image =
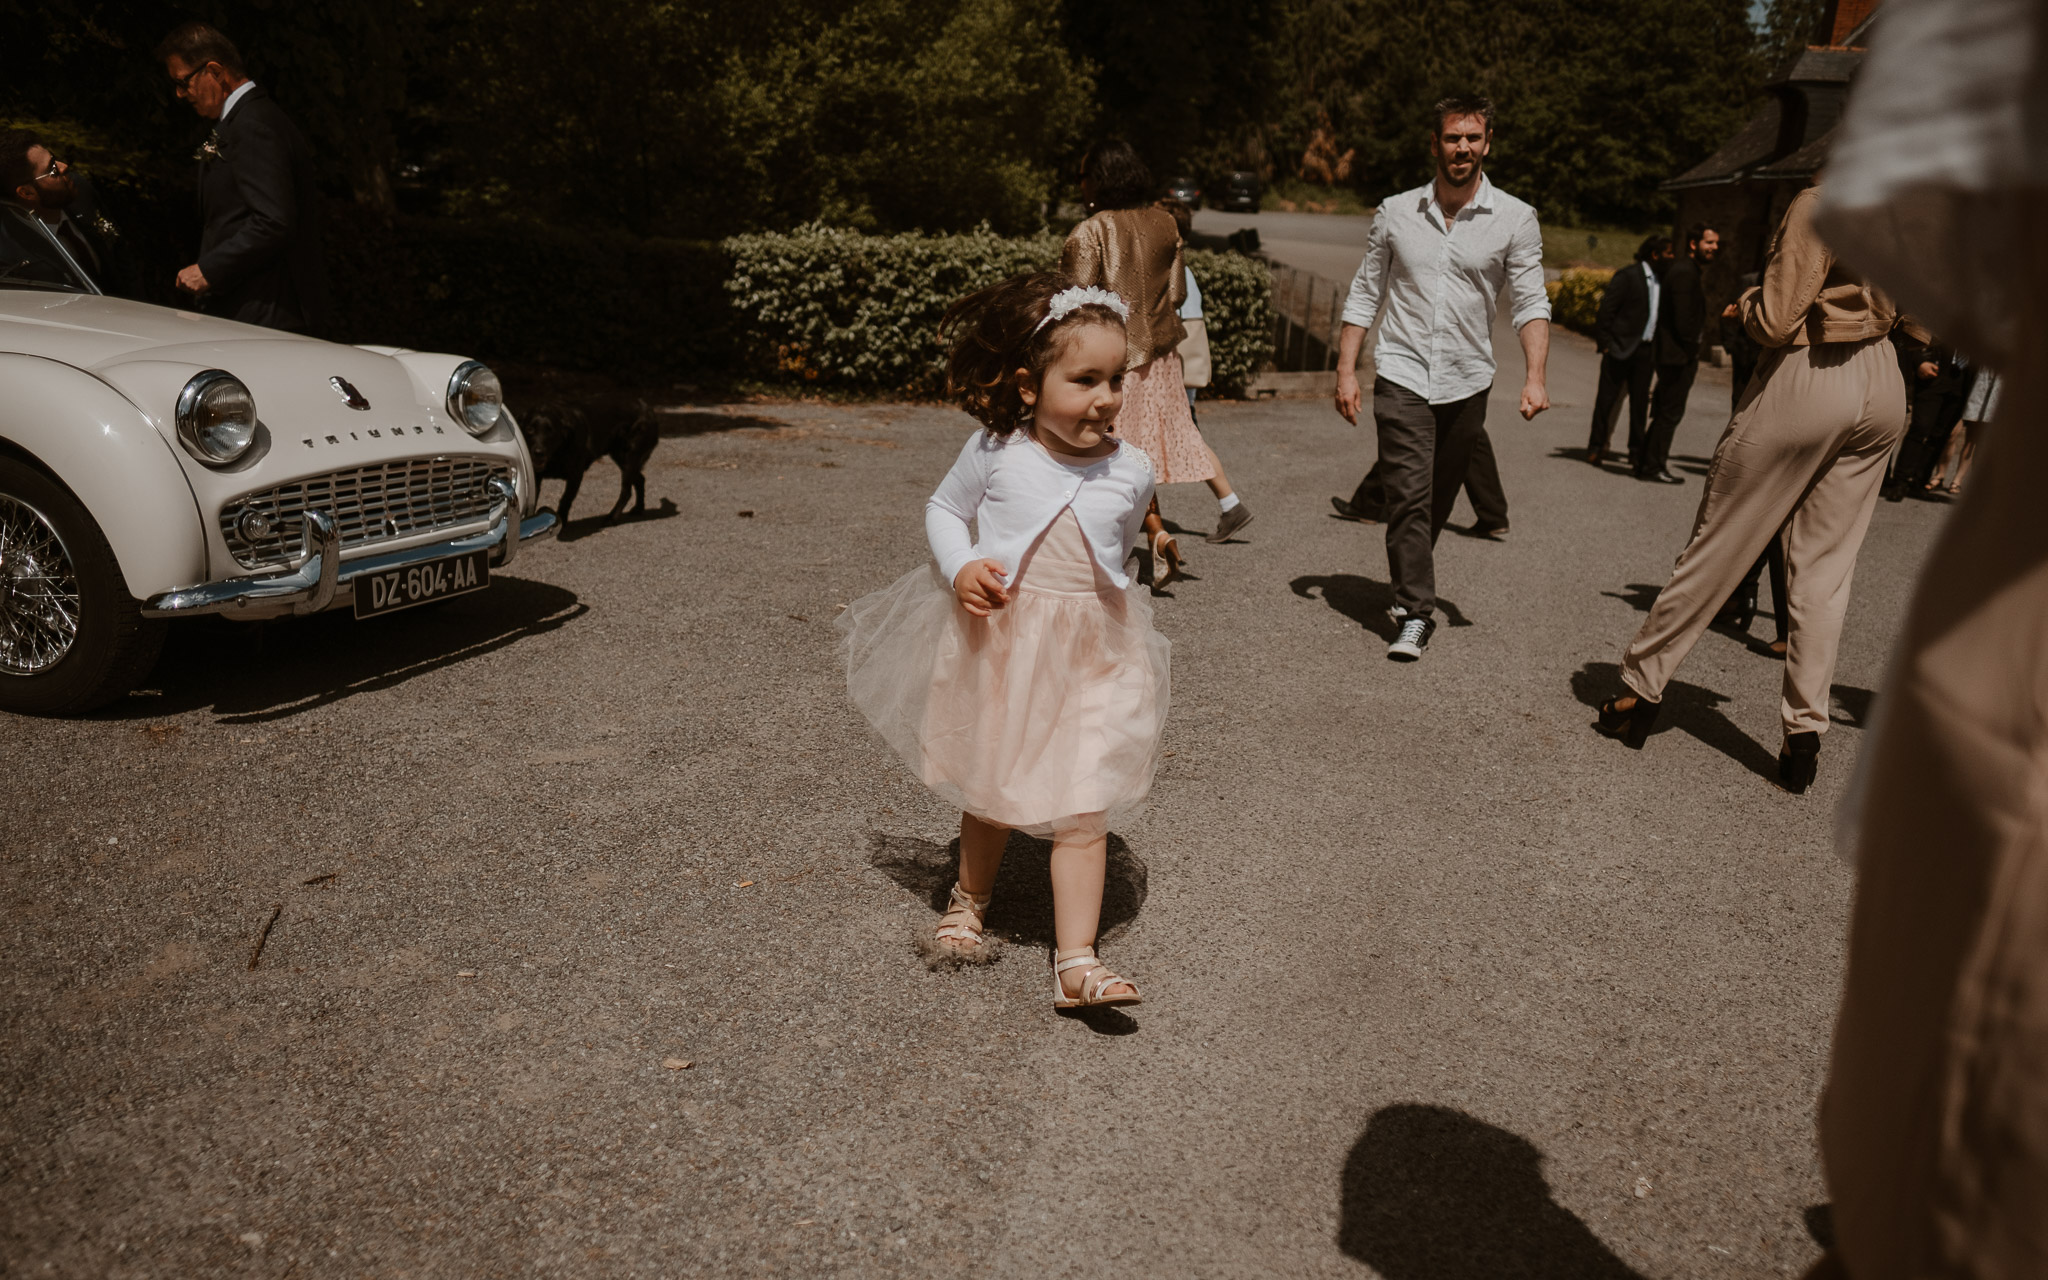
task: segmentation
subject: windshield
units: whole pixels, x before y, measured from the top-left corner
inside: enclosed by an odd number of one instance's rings
[[[72,293],[93,293],[98,292],[81,274],[59,242],[32,213],[17,207],[0,206],[0,288],[38,289]]]

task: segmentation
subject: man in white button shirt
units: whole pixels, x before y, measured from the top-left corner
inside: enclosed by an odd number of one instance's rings
[[[1444,98],[1433,107],[1430,148],[1437,166],[1433,182],[1383,201],[1345,309],[1338,364],[1337,411],[1355,425],[1362,399],[1355,371],[1365,332],[1379,321],[1373,408],[1387,501],[1387,543],[1398,632],[1387,653],[1391,660],[1418,660],[1435,626],[1434,544],[1451,510],[1476,442],[1483,434],[1486,403],[1496,369],[1490,339],[1497,297],[1506,285],[1526,367],[1519,408],[1526,421],[1549,407],[1546,373],[1550,308],[1544,287],[1540,229],[1533,208],[1493,187],[1482,172],[1490,144],[1493,106],[1482,96]]]

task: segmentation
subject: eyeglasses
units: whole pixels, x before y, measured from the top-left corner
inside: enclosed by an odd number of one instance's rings
[[[51,178],[59,176],[65,165],[56,157],[52,155],[49,166],[44,170],[34,175],[31,181],[39,181],[46,178]]]
[[[174,93],[183,94],[189,91],[191,81],[215,64],[208,62],[181,77],[174,75],[170,77],[174,87]]]

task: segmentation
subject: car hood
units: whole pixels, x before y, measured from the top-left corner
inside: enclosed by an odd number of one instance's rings
[[[405,426],[428,423],[438,406],[428,403],[400,362],[385,354],[222,319],[109,297],[0,289],[0,349],[44,357],[94,372],[134,396],[143,385],[156,390],[156,378],[143,382],[136,377],[145,362],[224,369],[242,379],[255,397],[260,414],[283,434],[318,437],[370,426]],[[351,409],[347,396],[329,380],[343,378],[373,407],[367,411]],[[168,413],[170,403],[137,403],[154,417]]]

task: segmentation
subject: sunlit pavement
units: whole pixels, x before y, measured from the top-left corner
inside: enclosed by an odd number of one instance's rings
[[[1808,1212],[1825,1201],[1811,1135],[1837,987],[1850,878],[1830,829],[1911,583],[1942,509],[1881,505],[1856,580],[1817,789],[1801,798],[1774,789],[1779,668],[1736,637],[1711,632],[1681,671],[1659,732],[1639,754],[1591,733],[1592,708],[1688,529],[1728,387],[1708,369],[1674,453],[1686,487],[1647,486],[1576,460],[1593,383],[1590,347],[1560,337],[1551,414],[1525,425],[1511,414],[1519,362],[1510,354],[1489,420],[1513,506],[1507,543],[1445,534],[1437,570],[1448,619],[1419,665],[1386,662],[1382,533],[1328,515],[1370,461],[1369,437],[1308,400],[1204,405],[1201,420],[1257,517],[1240,544],[1187,543],[1195,577],[1157,605],[1174,650],[1174,705],[1153,807],[1120,830],[1104,954],[1148,995],[1129,1015],[1071,1021],[1048,1008],[1042,850],[1016,850],[991,920],[1011,945],[991,968],[928,973],[910,943],[933,919],[953,819],[871,741],[844,695],[831,624],[839,607],[923,558],[921,507],[969,424],[935,406],[709,405],[673,415],[648,490],[672,506],[614,527],[583,517],[476,597],[362,624],[338,615],[249,630],[212,622],[176,634],[149,691],[79,723],[0,718],[0,876],[10,945],[0,993],[0,1250],[19,1275],[664,1275],[1791,1276],[1816,1256]],[[1214,517],[1205,489],[1169,489],[1166,515],[1199,534]],[[606,465],[585,485],[585,510],[602,510],[616,476]]]

